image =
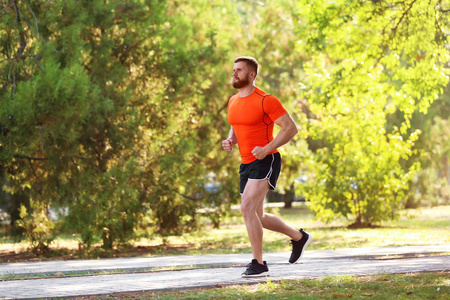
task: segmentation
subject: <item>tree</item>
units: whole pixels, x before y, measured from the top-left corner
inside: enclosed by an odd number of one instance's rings
[[[127,31],[126,25],[119,29],[125,20],[115,17],[111,12],[115,10],[117,15],[128,14],[132,22],[145,17],[130,13],[131,6],[135,5],[143,11],[151,9],[161,9],[165,6],[147,6],[135,3],[125,4],[108,3],[104,4],[100,1],[87,1],[81,5],[75,2],[59,3],[34,1],[29,4],[22,1],[7,2],[4,12],[7,27],[2,33],[4,64],[9,73],[3,73],[6,83],[2,91],[1,120],[8,132],[2,139],[2,164],[7,171],[9,191],[13,194],[22,192],[28,186],[27,195],[36,205],[35,209],[44,209],[47,216],[51,204],[59,203],[69,206],[69,217],[72,230],[81,232],[85,243],[90,244],[93,234],[102,234],[105,248],[111,248],[113,241],[126,239],[138,220],[142,205],[134,196],[136,192],[133,186],[123,188],[127,178],[136,173],[134,169],[135,159],[131,142],[137,134],[136,109],[128,107],[132,86],[128,80],[128,72],[131,67],[126,55],[137,41]],[[125,174],[121,181],[119,186],[115,177],[122,170]],[[157,25],[160,20],[150,19],[148,23]],[[21,45],[15,50],[14,45]]]
[[[201,186],[208,172],[226,170],[227,166],[219,166],[221,157],[212,147],[224,131],[222,114],[227,101],[221,96],[226,89],[222,84],[225,71],[217,66],[224,54],[216,45],[214,29],[202,26],[207,19],[212,24],[214,19],[209,10],[192,22],[193,15],[201,13],[178,1],[94,1],[70,2],[8,1],[2,11],[6,27],[0,31],[2,46],[2,104],[0,111],[2,128],[0,160],[7,179],[8,191],[13,194],[23,193],[36,204],[31,210],[45,210],[42,215],[47,216],[51,205],[68,206],[68,215],[62,215],[68,230],[80,235],[83,243],[89,246],[100,236],[106,249],[133,237],[134,230],[141,222],[143,214],[149,214],[156,232],[163,234],[180,233],[189,228],[195,228],[197,209],[205,205],[216,205],[220,210],[210,217],[216,220],[232,200],[218,202],[217,198],[209,197]],[[226,187],[220,193],[229,199],[235,194]]]
[[[448,51],[445,47],[449,12],[447,3],[440,1],[422,1],[414,0],[400,2],[388,1],[319,1],[298,3],[298,21],[297,34],[299,39],[297,51],[312,55],[305,67],[306,74],[302,81],[304,85],[304,110],[312,112],[307,124],[310,137],[315,144],[311,165],[314,170],[314,176],[303,190],[311,201],[311,207],[321,219],[329,220],[337,216],[343,216],[354,220],[356,225],[370,225],[394,217],[402,202],[410,182],[419,168],[418,163],[411,164],[405,171],[402,167],[402,160],[408,160],[415,151],[413,147],[421,132],[410,127],[414,111],[426,112],[432,102],[436,99],[448,82],[448,72],[444,65],[448,60]],[[386,120],[394,112],[402,116],[399,126],[389,127]]]

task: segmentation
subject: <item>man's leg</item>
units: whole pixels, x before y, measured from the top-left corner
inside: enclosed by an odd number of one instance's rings
[[[263,228],[282,233],[290,237],[292,240],[297,241],[302,238],[302,233],[288,225],[280,218],[272,214],[264,213],[264,199],[269,189],[268,180],[248,180],[242,196],[241,209],[246,225],[247,230],[253,253],[253,258],[257,259],[260,264],[263,264],[262,252]]]
[[[264,213],[264,204],[262,201],[259,208],[258,207],[257,213],[262,224],[263,228],[282,233],[290,237],[293,245],[291,256],[289,260],[290,263],[295,263],[302,255],[306,247],[309,243],[311,239],[311,235],[306,233],[302,230],[297,230],[286,224],[283,220],[276,216],[268,213]]]
[[[246,226],[250,242],[252,247],[253,257],[258,263],[263,264],[262,251],[263,227],[259,215],[258,216],[259,209],[263,204],[264,199],[269,189],[269,186],[267,180],[248,180],[241,198],[241,209]]]
[[[303,231],[302,229],[299,231],[286,224],[283,220],[276,216],[272,214],[264,213],[263,203],[258,209],[258,215],[261,222],[264,228],[274,231],[282,233],[291,237],[292,245],[293,246],[291,256],[289,260],[290,263],[294,263],[298,261],[298,259],[302,257],[304,250],[311,241],[311,235]]]
[[[266,213],[264,212],[263,201],[259,207],[257,213],[262,224],[263,228],[273,231],[279,232],[289,236],[292,240],[297,241],[302,238],[302,234],[299,230],[295,229],[287,224],[280,218],[272,214]]]

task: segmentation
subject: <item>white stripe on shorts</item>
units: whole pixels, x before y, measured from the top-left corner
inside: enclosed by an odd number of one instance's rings
[[[274,154],[271,154],[272,158],[272,160],[269,172],[268,173],[265,178],[259,179],[254,179],[248,178],[248,182],[250,180],[254,180],[258,181],[265,180],[267,179],[270,186],[274,189],[275,187],[271,184],[270,179],[269,179],[271,175],[273,172],[273,166],[274,158]]]

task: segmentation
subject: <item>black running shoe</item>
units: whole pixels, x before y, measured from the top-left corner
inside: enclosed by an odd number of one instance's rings
[[[291,256],[289,260],[289,263],[293,264],[294,263],[300,258],[302,257],[305,248],[307,247],[311,240],[312,236],[301,229],[300,230],[300,231],[303,235],[301,239],[298,241],[291,240],[292,247],[292,251]]]
[[[257,260],[255,259],[253,259],[247,266],[247,268],[245,272],[240,275],[245,278],[252,277],[256,277],[265,276],[269,274],[262,274],[269,271],[265,260],[264,263],[265,264],[259,264]]]

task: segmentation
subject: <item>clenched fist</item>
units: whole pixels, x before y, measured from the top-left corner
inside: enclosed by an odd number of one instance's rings
[[[260,160],[264,159],[267,155],[267,153],[263,147],[256,146],[252,151],[252,154],[259,160]]]
[[[234,145],[233,144],[230,138],[228,139],[227,139],[223,141],[222,142],[222,147],[225,151],[230,152],[231,152]]]

